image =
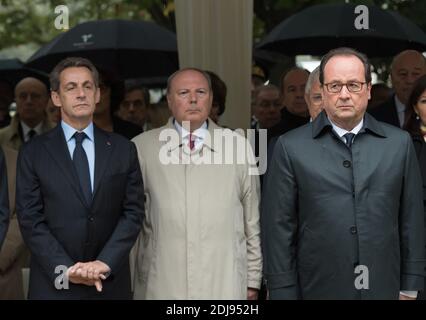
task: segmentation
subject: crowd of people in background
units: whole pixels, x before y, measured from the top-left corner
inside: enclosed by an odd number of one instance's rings
[[[216,129],[244,144],[249,142],[233,131],[222,129],[220,117],[226,110],[227,85],[215,72],[193,68],[179,70],[168,78],[166,95],[156,105],[151,102],[149,89],[136,83],[118,81],[83,58],[68,58],[60,62],[50,75],[50,81],[28,76],[14,85],[2,80],[0,88],[0,299],[24,299],[22,268],[30,268],[29,299],[301,299],[425,299],[426,135],[426,58],[419,52],[408,49],[395,56],[390,67],[391,88],[384,83],[372,84],[370,65],[366,56],[350,48],[339,48],[329,52],[312,72],[296,66],[283,73],[279,84],[265,84],[266,79],[256,66],[252,75],[250,127],[255,130],[267,129],[268,172],[260,176],[248,174],[249,163],[217,166],[195,164],[167,166],[158,161],[164,143],[159,139],[163,130],[175,130],[181,136],[181,143],[169,146],[168,153],[179,158],[184,152],[194,159],[201,155],[222,153],[216,141],[207,139]],[[360,265],[369,266],[370,288],[356,288],[354,268]],[[61,290],[55,287],[57,265],[67,265],[71,289]],[[252,148],[252,156],[257,157],[261,149],[258,136]],[[8,111],[12,102],[16,102],[16,112],[12,117]]]

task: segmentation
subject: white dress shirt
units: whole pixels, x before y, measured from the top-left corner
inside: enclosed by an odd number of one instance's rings
[[[36,134],[36,135],[40,135],[42,132],[42,130],[43,122],[40,122],[36,127],[32,128],[31,128],[28,126],[22,121],[20,121],[21,127],[22,127],[24,142],[28,142],[30,139],[29,132],[32,130],[34,130]]]
[[[194,150],[197,150],[201,148],[204,142],[207,130],[207,122],[205,121],[200,128],[197,129],[192,132],[192,134],[194,142]],[[189,142],[190,132],[183,127],[175,120],[174,119],[174,124],[176,129],[180,134],[182,138],[182,143],[188,145],[189,145]]]

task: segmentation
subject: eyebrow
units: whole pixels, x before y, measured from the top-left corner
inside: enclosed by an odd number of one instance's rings
[[[364,81],[354,78],[350,78],[352,79],[348,79],[346,82],[346,83],[351,82],[362,82]],[[329,82],[327,83],[343,83],[343,81],[339,79],[334,79],[336,80],[332,80]]]
[[[64,86],[68,86],[72,85],[77,86],[77,82],[73,81],[72,81],[65,83]],[[83,84],[83,86],[89,84],[93,84],[93,82],[88,80],[84,81],[86,82],[83,82],[82,86]]]

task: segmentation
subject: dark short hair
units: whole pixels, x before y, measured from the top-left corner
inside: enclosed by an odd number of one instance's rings
[[[59,91],[60,85],[60,75],[62,71],[68,68],[73,67],[84,67],[88,69],[91,73],[96,86],[97,88],[99,85],[99,74],[95,66],[88,59],[80,57],[69,57],[60,61],[54,68],[50,74],[49,78],[50,82],[51,91]]]
[[[324,84],[324,70],[326,65],[331,58],[335,56],[355,56],[363,63],[365,71],[365,80],[367,83],[371,83],[371,66],[366,55],[352,48],[345,47],[341,47],[332,50],[322,57],[320,65],[320,73],[319,78],[322,85]]]
[[[133,91],[140,91],[142,92],[144,104],[148,107],[150,104],[150,95],[149,90],[145,87],[144,87],[137,83],[133,83],[129,82],[131,83],[126,83],[124,93],[124,95]]]
[[[217,104],[219,107],[219,111],[218,115],[222,115],[224,113],[225,109],[227,91],[227,87],[225,83],[218,75],[211,71],[206,71],[206,73],[210,76],[212,88],[213,96],[213,104]]]
[[[170,92],[172,82],[175,77],[176,76],[182,72],[187,71],[194,71],[198,72],[204,76],[208,83],[209,90],[212,91],[212,82],[210,77],[208,73],[201,69],[197,68],[189,67],[190,68],[185,68],[178,70],[169,76],[167,80],[167,94],[171,93]]]
[[[406,120],[404,128],[406,130],[412,135],[421,135],[420,124],[420,119],[417,119],[417,116],[414,110],[414,107],[418,102],[422,94],[426,89],[426,74],[418,78],[414,85],[408,100],[406,107],[405,118]]]

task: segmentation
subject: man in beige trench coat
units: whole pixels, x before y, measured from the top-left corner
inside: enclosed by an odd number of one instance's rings
[[[146,217],[141,234],[135,248],[136,258],[134,285],[134,299],[256,299],[261,280],[262,266],[259,221],[259,181],[253,158],[252,151],[244,137],[228,129],[221,128],[208,118],[212,103],[212,94],[209,76],[201,70],[190,68],[175,72],[168,80],[167,99],[173,116],[165,126],[142,134],[132,139],[136,145],[143,175],[146,207]]]

